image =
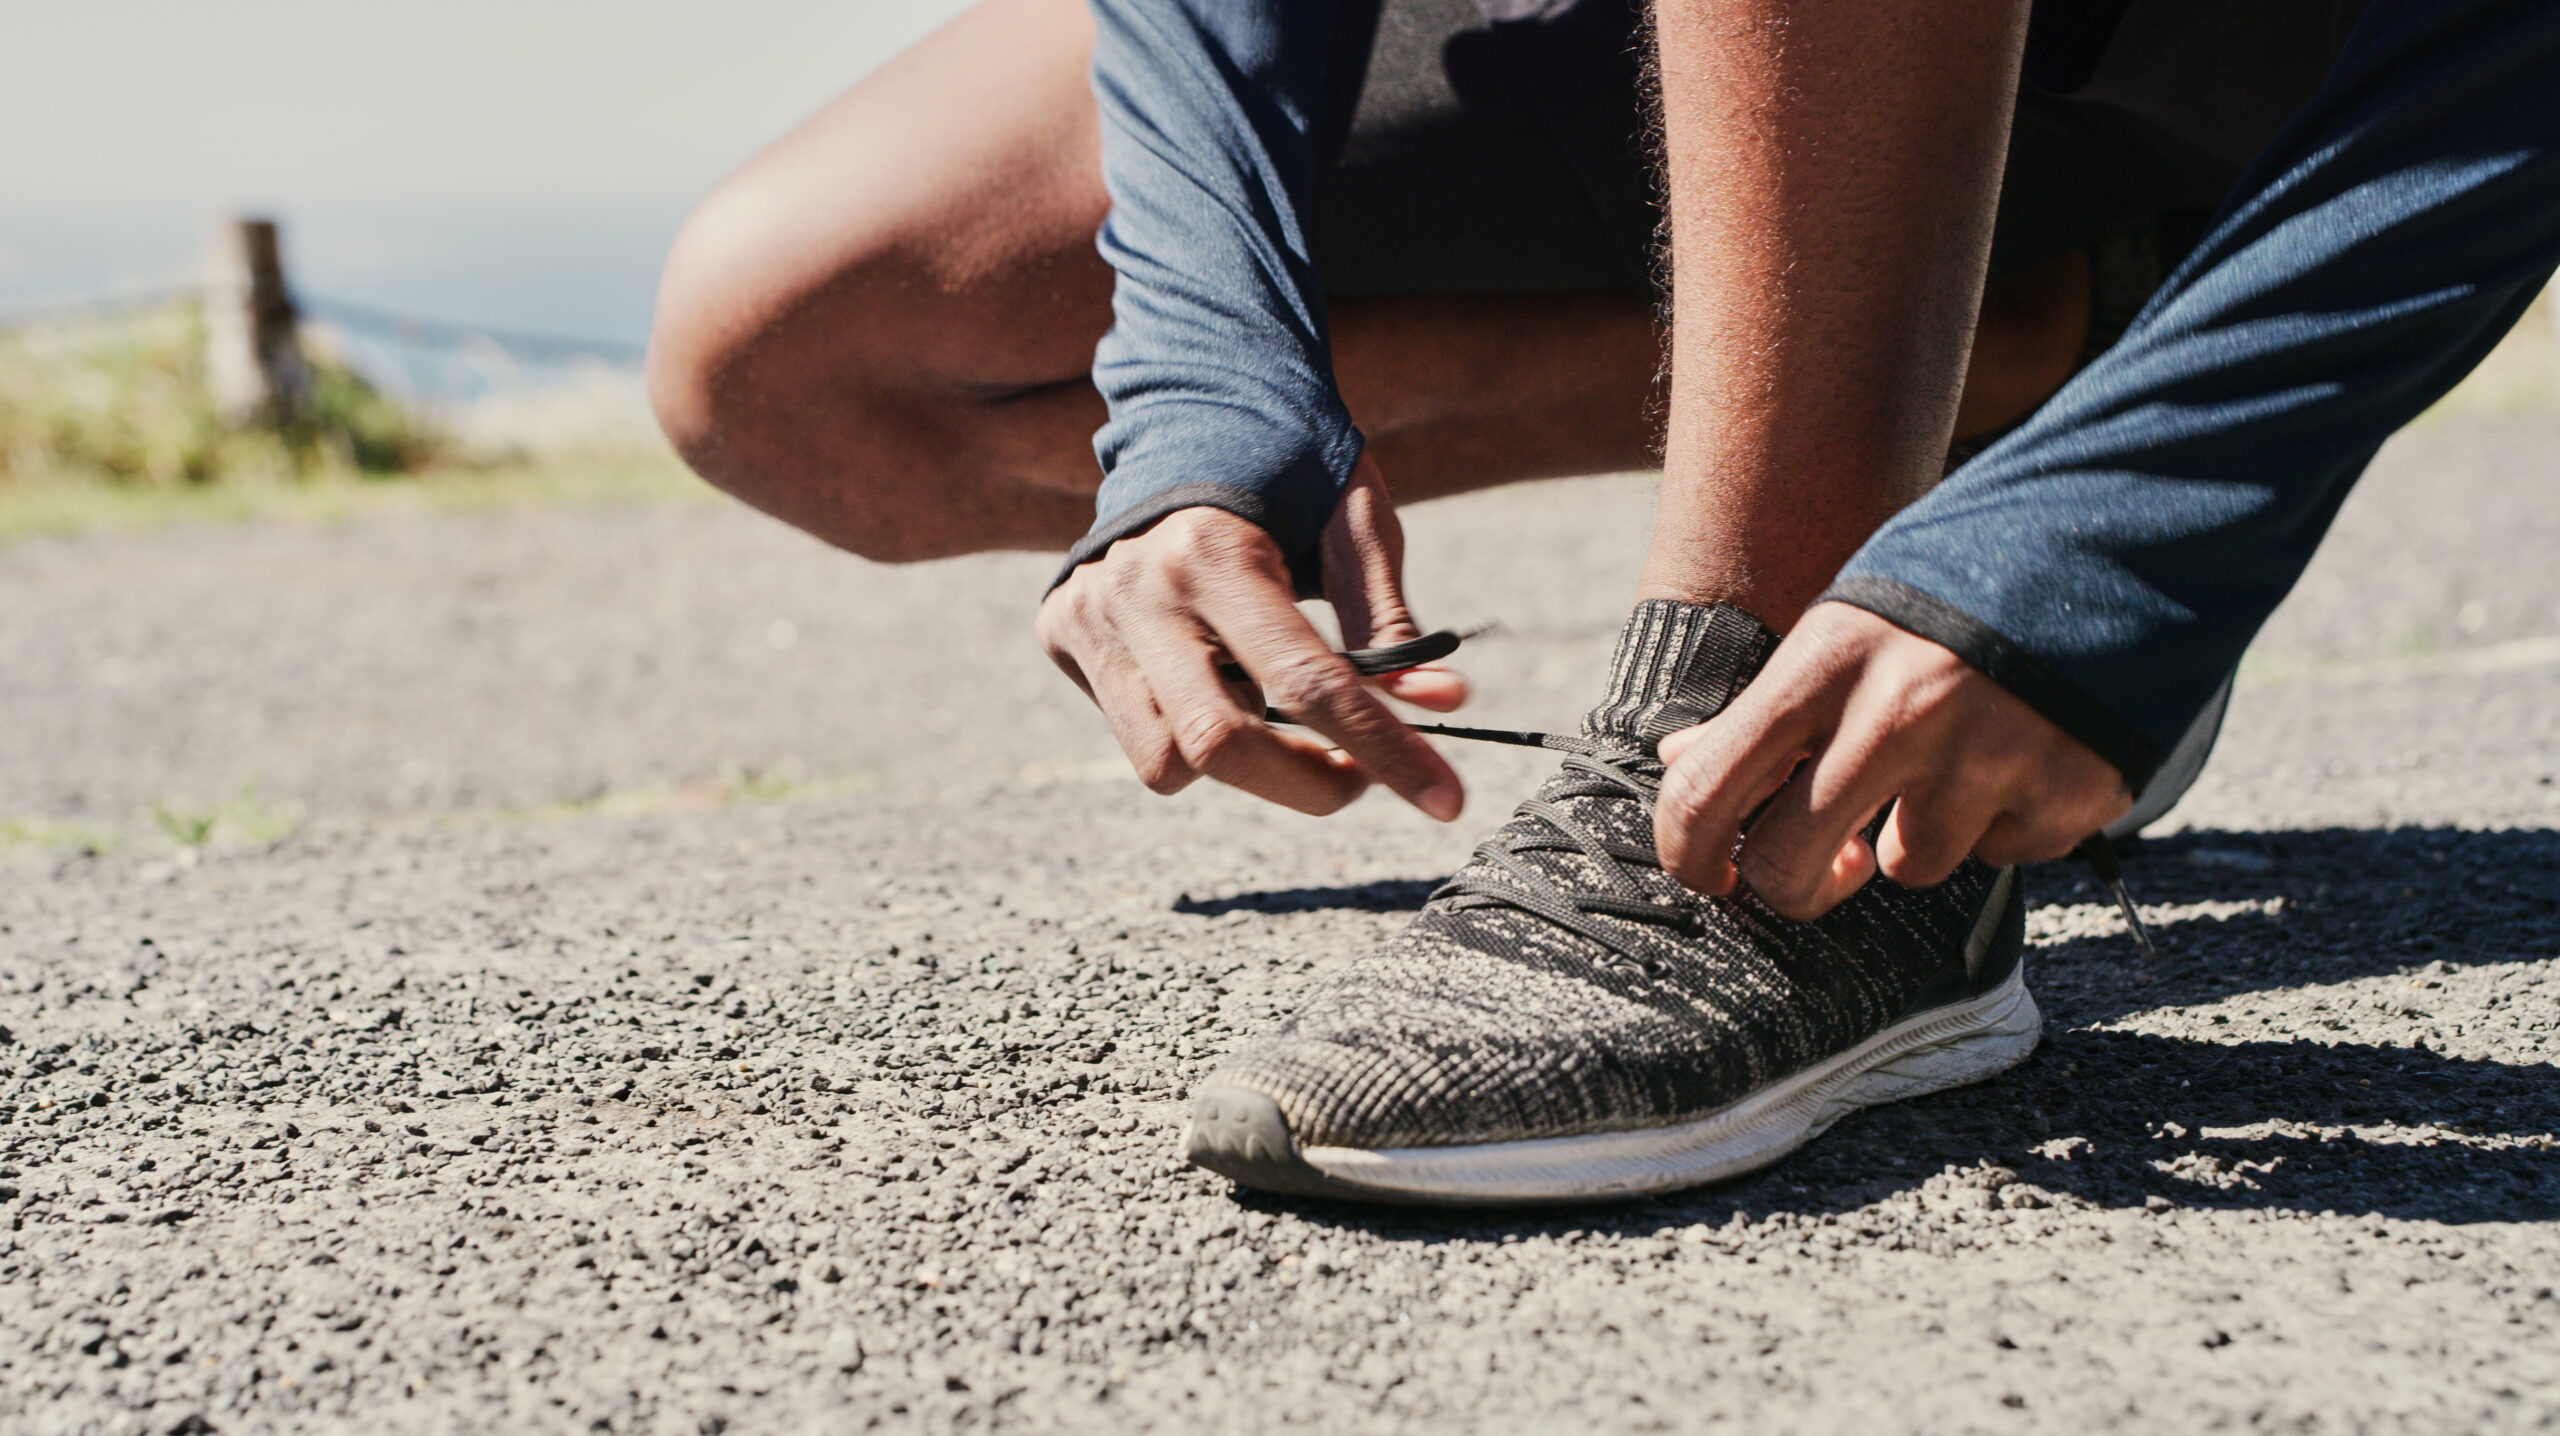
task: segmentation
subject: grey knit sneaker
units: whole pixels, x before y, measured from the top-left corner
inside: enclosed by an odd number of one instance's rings
[[[2038,1040],[2040,1017],[2022,982],[2023,916],[2012,873],[1969,862],[1943,885],[1916,891],[1879,879],[1814,924],[1787,922],[1748,895],[1714,901],[1686,890],[1657,867],[1650,836],[1660,738],[1718,712],[1763,662],[1776,637],[1737,609],[1652,601],[1639,605],[1619,643],[1608,701],[1591,713],[1559,772],[1432,899],[1404,933],[1327,977],[1293,1018],[1231,1058],[1194,1093],[1187,1157],[1253,1188],[1369,1200],[1452,1205],[1524,1204],[1632,1196],[1716,1181],[1773,1162],[1856,1108],[1977,1081],[2023,1060]]]

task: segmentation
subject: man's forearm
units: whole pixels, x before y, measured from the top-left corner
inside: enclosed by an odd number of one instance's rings
[[[1094,79],[1112,207],[1100,247],[1117,272],[1113,328],[1100,345],[1092,374],[1110,409],[1096,446],[1105,473],[1095,527],[1070,555],[1070,568],[1176,508],[1204,504],[1229,510],[1265,528],[1293,561],[1307,561],[1360,452],[1360,439],[1334,385],[1321,289],[1308,251],[1305,208],[1317,174],[1320,123],[1337,13],[1330,0],[1090,0],[1097,23]]]
[[[1958,0],[1924,6],[1878,6],[1846,0],[1656,0],[1673,278],[1671,389],[1663,507],[1642,595],[1734,603],[1785,629],[1875,528],[1936,478],[1953,423],[1979,304],[2028,8],[2023,0]]]
[[[1838,596],[1959,651],[2140,784],[2238,662],[2248,641],[2298,577],[2345,495],[2381,443],[2465,375],[2513,323],[2560,260],[2560,112],[2549,87],[2560,58],[2560,14],[2537,0],[2375,0],[2322,92],[2262,156],[2211,230],[2119,344],[2053,397],[2035,417],[1885,529],[1849,564]]]

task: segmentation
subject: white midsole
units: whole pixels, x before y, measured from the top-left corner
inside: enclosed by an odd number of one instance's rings
[[[1765,1165],[1814,1137],[1852,1110],[1980,1081],[2025,1059],[2040,1038],[2041,1017],[2024,984],[2022,962],[1998,988],[1975,999],[1915,1016],[1834,1057],[1705,1117],[1668,1127],[1504,1143],[1374,1150],[1342,1147],[1302,1148],[1302,1159],[1327,1176],[1362,1188],[1446,1200],[1502,1203],[1633,1195],[1712,1182]]]

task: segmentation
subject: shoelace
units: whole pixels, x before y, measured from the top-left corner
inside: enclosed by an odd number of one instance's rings
[[[1650,806],[1661,785],[1653,763],[1639,755],[1586,740],[1539,734],[1541,745],[1567,753],[1559,779],[1516,811],[1514,823],[1476,848],[1473,862],[1434,891],[1430,900],[1456,910],[1502,906],[1522,910],[1592,941],[1603,949],[1602,966],[1657,973],[1660,960],[1629,940],[1630,934],[1593,919],[1607,917],[1696,938],[1707,930],[1700,912],[1675,900],[1649,895],[1629,866],[1660,871],[1660,859],[1650,844],[1626,843],[1594,830],[1562,803],[1573,798],[1626,798]],[[1576,852],[1591,861],[1604,891],[1569,889],[1524,855],[1542,851]]]
[[[1529,911],[1599,943],[1615,957],[1652,972],[1655,961],[1626,947],[1620,938],[1589,922],[1585,914],[1607,914],[1640,923],[1669,926],[1695,937],[1703,921],[1693,912],[1645,897],[1621,864],[1633,862],[1660,870],[1654,850],[1610,842],[1543,799],[1533,799],[1519,810],[1553,826],[1564,842],[1522,833],[1487,841],[1475,854],[1523,881],[1526,891],[1514,891],[1461,872],[1432,895],[1471,900],[1465,906],[1509,905]],[[1559,790],[1557,797],[1598,796],[1618,791],[1644,802],[1659,792],[1660,778],[1606,763],[1602,754],[1646,760],[1578,737],[1523,730],[1502,730],[1438,724],[1413,724],[1414,732],[1469,741],[1543,748],[1568,754],[1564,768],[1605,786]],[[2119,855],[2104,831],[2085,838],[2073,851],[2113,897],[2144,960],[2156,960],[2160,954],[2123,877]],[[1464,640],[1492,629],[1491,623],[1462,633],[1443,631],[1393,647],[1352,651],[1341,655],[1362,675],[1379,676],[1450,656]],[[1612,894],[1578,893],[1562,888],[1516,855],[1541,849],[1581,851],[1618,891]],[[1266,707],[1265,721],[1300,726],[1290,716]],[[1222,668],[1231,679],[1244,680],[1242,669],[1230,663]]]

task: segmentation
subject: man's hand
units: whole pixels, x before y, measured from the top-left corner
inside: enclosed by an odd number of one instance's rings
[[[1656,843],[1666,869],[1699,893],[1727,896],[1739,878],[1782,916],[1810,922],[1853,893],[1878,871],[1915,888],[1943,881],[1969,852],[1994,865],[2058,858],[2130,808],[2130,797],[2116,769],[1945,648],[1846,604],[1813,607],[1733,705],[1706,724],[1668,736],[1660,745],[1668,770],[1656,815]],[[1860,832],[1889,800],[1895,809],[1873,849]],[[1769,806],[1744,836],[1743,823],[1765,799]]]
[[[1311,815],[1337,811],[1378,780],[1439,821],[1455,819],[1464,803],[1461,782],[1445,760],[1377,698],[1373,686],[1420,706],[1444,712],[1465,701],[1465,682],[1448,670],[1422,668],[1372,681],[1359,676],[1296,609],[1283,555],[1261,528],[1219,509],[1178,510],[1081,567],[1043,603],[1036,627],[1047,653],[1101,708],[1142,781],[1161,795],[1180,791],[1202,774]],[[1420,637],[1401,593],[1402,534],[1377,467],[1364,456],[1323,539],[1323,580],[1351,649]],[[1339,745],[1336,749],[1263,723],[1265,702]],[[1232,658],[1260,690],[1222,680],[1218,666]]]

